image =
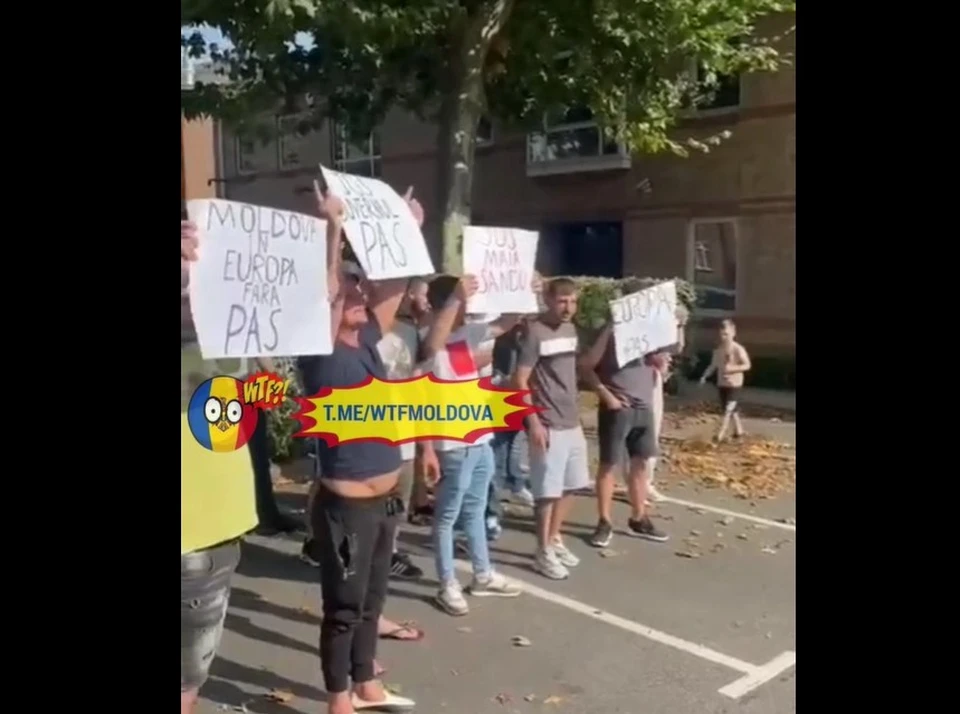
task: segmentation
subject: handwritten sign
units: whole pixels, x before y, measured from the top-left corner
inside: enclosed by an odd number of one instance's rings
[[[679,336],[676,314],[677,308],[676,282],[668,281],[610,302],[611,315],[614,327],[613,332],[617,362],[620,367],[649,353],[678,342]]]
[[[479,283],[478,290],[470,300],[467,307],[468,313],[533,313],[538,311],[537,297],[531,287],[537,251],[538,233],[519,229],[472,226],[464,228],[463,257],[464,273],[476,275]]]
[[[345,205],[344,232],[367,277],[372,280],[428,275],[435,272],[423,235],[408,205],[389,185],[379,180],[337,172],[321,166],[321,172],[329,190],[342,199]]]
[[[271,208],[215,199],[201,199],[187,202],[188,215],[197,225],[200,236],[199,260],[191,264],[190,301],[199,344],[204,359],[278,355],[331,354],[330,309],[327,292],[325,222],[315,217]]]

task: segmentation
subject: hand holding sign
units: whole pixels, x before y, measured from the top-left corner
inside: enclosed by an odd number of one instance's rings
[[[531,289],[536,296],[542,294],[543,287],[543,283],[542,276],[535,270],[531,282]]]
[[[468,303],[471,297],[476,294],[479,287],[479,280],[473,275],[468,274],[461,277],[457,285],[455,293],[457,299],[464,303]]]
[[[185,221],[181,220],[181,260],[192,261],[197,260],[197,256],[198,241],[196,225],[191,221]]]
[[[418,201],[412,198],[412,189],[408,189],[406,197],[401,197],[387,184],[379,180],[333,171],[321,166],[322,175],[329,192],[339,196],[344,204],[344,232],[367,278],[372,281],[426,275],[435,271],[420,228],[423,218],[423,210]]]
[[[425,217],[425,213],[423,208],[419,201],[413,197],[413,186],[409,186],[403,197],[415,219],[417,223],[418,227],[422,227]]]
[[[343,223],[345,212],[345,205],[341,199],[328,189],[325,193],[315,179],[313,183],[314,189],[314,193],[317,203],[318,216],[323,219],[330,220],[339,223]]]

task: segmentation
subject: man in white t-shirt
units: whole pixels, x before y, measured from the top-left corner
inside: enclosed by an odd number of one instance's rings
[[[465,592],[475,596],[516,597],[520,589],[494,571],[490,562],[485,524],[485,515],[490,485],[494,470],[494,457],[490,442],[493,434],[486,434],[470,444],[461,441],[443,440],[424,442],[423,451],[428,477],[440,476],[435,495],[433,536],[437,573],[440,586],[435,602],[447,613],[458,616],[467,614],[469,608],[454,569],[454,526],[460,520],[466,537],[474,575]],[[430,283],[428,294],[434,313],[433,326],[423,346],[425,364],[437,378],[453,381],[467,381],[479,378],[492,362],[492,342],[518,322],[520,316],[504,316],[493,322],[465,324],[466,301],[478,288],[474,276],[440,276]]]

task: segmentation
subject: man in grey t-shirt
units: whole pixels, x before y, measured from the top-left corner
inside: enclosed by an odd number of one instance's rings
[[[589,485],[587,447],[579,418],[576,356],[578,345],[577,330],[571,321],[577,310],[577,290],[572,280],[557,277],[549,283],[544,293],[547,310],[529,323],[521,342],[515,381],[516,389],[531,390],[532,404],[542,409],[527,418],[531,486],[536,503],[537,535],[538,545],[534,569],[550,579],[563,579],[569,576],[569,569],[580,561],[562,542],[561,527],[571,508],[573,492]]]

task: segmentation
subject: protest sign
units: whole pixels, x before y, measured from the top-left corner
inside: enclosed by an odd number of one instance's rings
[[[200,237],[199,260],[191,264],[190,283],[190,303],[202,356],[206,359],[279,355],[329,354],[332,350],[326,262],[326,225],[319,218],[277,209],[217,199],[200,199],[187,202],[189,218],[196,223]]]
[[[677,305],[676,285],[674,281],[668,281],[612,301],[610,305],[617,362],[620,367],[649,353],[678,342],[679,334],[676,315]]]
[[[327,188],[345,203],[344,231],[352,249],[368,278],[374,280],[427,275],[435,272],[422,232],[404,199],[387,184],[379,180],[333,171],[321,165],[321,172]]]
[[[467,226],[464,230],[463,255],[463,272],[477,277],[479,284],[478,291],[471,298],[466,309],[470,313],[532,313],[538,311],[537,297],[531,287],[535,264],[538,240],[538,232],[509,228]]]

